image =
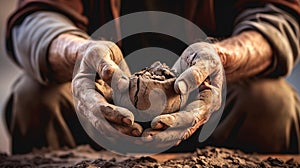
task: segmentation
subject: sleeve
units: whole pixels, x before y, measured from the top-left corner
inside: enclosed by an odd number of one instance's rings
[[[88,20],[83,14],[84,12],[84,7],[82,1],[83,0],[71,0],[73,1],[67,0],[19,0],[18,2],[17,9],[11,15],[8,19],[7,21],[5,38],[6,42],[6,50],[8,55],[13,61],[17,63],[16,58],[13,47],[12,31],[15,26],[21,25],[26,18],[30,15],[36,12],[46,11],[51,12],[59,13],[65,16],[77,27],[85,31],[87,30]]]
[[[264,71],[260,76],[267,76],[271,77],[286,76],[290,74],[294,65],[295,65],[300,56],[300,37],[299,24],[296,18],[279,8],[270,4],[268,4],[263,7],[244,10],[237,18],[235,28],[233,34],[238,34],[243,31],[253,29],[261,33],[268,41],[272,47],[274,56],[271,66]]]
[[[53,12],[36,12],[32,14],[27,16],[22,23],[22,24],[14,26],[12,30],[12,37],[15,60],[20,67],[29,74],[41,83],[46,84],[48,81],[47,76],[49,68],[48,61],[47,57],[48,49],[52,40],[60,34],[66,32],[71,32],[81,36],[87,37],[88,36],[77,27],[65,16],[61,14]]]

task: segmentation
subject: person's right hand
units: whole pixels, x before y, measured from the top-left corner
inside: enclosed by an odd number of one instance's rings
[[[109,134],[110,130],[110,125],[122,133],[133,136],[140,136],[142,132],[142,127],[138,124],[134,122],[134,116],[128,109],[121,107],[112,104],[112,95],[120,93],[129,87],[129,78],[130,72],[123,58],[122,52],[115,43],[107,41],[97,41],[87,40],[84,44],[83,42],[77,52],[77,62],[74,71],[72,85],[72,89],[75,100],[77,111],[81,113],[98,131],[104,131]],[[106,135],[114,139],[119,139],[114,135]],[[112,82],[113,78],[116,82]]]

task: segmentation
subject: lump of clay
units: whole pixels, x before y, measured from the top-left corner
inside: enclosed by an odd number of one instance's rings
[[[174,83],[176,79],[176,74],[166,65],[159,62],[155,62],[149,67],[143,69],[133,74],[130,78],[130,83],[129,92],[122,94],[117,100],[116,104],[124,107],[128,109],[133,112],[136,120],[143,122],[152,120],[156,116],[162,114],[171,113],[179,110],[183,102],[181,99],[181,96],[174,91]]]

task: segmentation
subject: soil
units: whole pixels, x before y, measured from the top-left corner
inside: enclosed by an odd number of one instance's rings
[[[129,92],[129,96],[126,95],[126,93],[117,98],[115,103],[120,106],[125,107],[134,113],[135,117],[141,120],[150,120],[156,116],[160,114],[172,113],[173,112],[178,111],[185,101],[181,97],[180,95],[175,92],[174,87],[174,83],[177,76],[175,72],[170,69],[167,65],[159,62],[155,62],[149,67],[147,67],[131,75],[130,80]]]
[[[172,72],[168,66],[159,62],[154,62],[149,68],[147,67],[140,71],[133,74],[130,79],[130,97],[131,101],[137,109],[142,110],[149,110],[148,113],[155,113],[158,111],[162,111],[162,113],[171,113],[180,109],[180,95],[175,93],[174,88],[174,83],[176,79],[176,76],[174,72]],[[158,103],[160,103],[155,101],[162,101],[162,96],[165,96],[159,94],[165,94],[167,99],[164,109],[159,109]],[[157,95],[150,95],[153,97],[158,99],[149,100],[150,92]],[[152,91],[155,89],[161,89],[162,92]],[[157,105],[151,107],[151,103]]]
[[[33,153],[22,155],[15,155],[11,156],[4,154],[0,154],[0,167],[67,167],[82,168],[87,167],[91,168],[96,167],[100,167],[104,168],[109,167],[121,168],[125,167],[146,168],[152,167],[161,168],[175,167],[182,168],[186,168],[190,167],[195,168],[205,167],[222,168],[231,167],[235,168],[246,167],[260,167],[264,168],[279,167],[300,167],[300,163],[292,158],[292,154],[290,158],[283,160],[276,157],[268,157],[264,159],[259,155],[251,154],[246,154],[238,150],[232,150],[223,148],[207,147],[203,149],[197,149],[194,153],[178,154],[173,154],[178,157],[171,159],[165,159],[167,158],[171,158],[172,154],[161,154],[151,156],[139,157],[132,157],[122,156],[106,151],[95,151],[88,146],[81,146],[75,149],[67,149],[56,151],[48,149],[44,149],[32,152]],[[297,159],[299,160],[299,155]]]

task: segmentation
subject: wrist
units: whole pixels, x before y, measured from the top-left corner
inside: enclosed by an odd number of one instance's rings
[[[235,81],[244,78],[252,77],[266,70],[271,63],[272,59],[272,50],[267,40],[259,33],[250,29],[249,31],[245,31],[240,33],[241,34],[236,35],[214,44],[216,50],[221,60],[224,67],[227,78],[229,80]]]
[[[222,46],[219,42],[215,43],[214,42],[213,47],[214,47],[216,52],[220,58],[221,62],[224,67],[226,67],[227,61],[227,57],[229,53],[228,53],[227,49]]]
[[[55,38],[51,44],[49,52],[49,58],[55,58],[59,57],[59,58],[64,60],[66,63],[71,64],[75,64],[76,60],[79,56],[80,55],[79,50],[88,43],[89,40],[80,36],[75,35],[70,33],[66,33],[59,35],[56,39]]]
[[[86,37],[80,36],[72,33],[72,32],[69,32],[61,34],[54,39],[50,45],[48,52],[49,69],[49,75],[54,81],[59,82],[64,82],[69,81],[72,79],[73,69],[75,65],[77,58],[80,56],[79,49],[89,41]]]

